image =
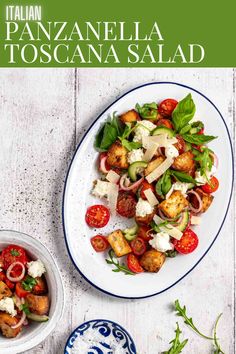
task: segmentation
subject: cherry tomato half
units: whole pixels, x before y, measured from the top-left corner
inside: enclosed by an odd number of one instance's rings
[[[107,240],[105,236],[101,235],[97,235],[93,237],[92,236],[91,240],[90,240],[93,247],[96,252],[102,252],[106,250],[109,246],[109,242]]]
[[[137,258],[134,254],[129,254],[127,257],[127,265],[130,270],[135,273],[140,273],[144,271],[139,262]]]
[[[131,218],[135,216],[136,208],[137,201],[134,195],[130,193],[123,192],[119,194],[117,202],[117,212],[122,216],[129,218]]]
[[[173,129],[173,126],[170,120],[169,119],[161,118],[163,119],[159,119],[156,124],[158,126],[164,126],[170,129]]]
[[[145,200],[147,199],[145,194],[144,192],[149,189],[151,189],[153,193],[154,191],[155,193],[155,187],[151,184],[150,184],[145,180],[144,180],[141,185],[140,192],[140,197]]]
[[[85,217],[85,219],[88,225],[91,227],[101,228],[105,226],[108,222],[110,217],[110,213],[108,209],[103,205],[94,205],[90,207],[87,210]]]
[[[203,128],[196,134],[200,135],[204,134],[204,128]]]
[[[198,245],[198,236],[190,229],[186,229],[188,230],[185,230],[180,240],[178,240],[174,239],[173,242],[175,248],[179,253],[184,254],[188,254],[194,251]]]
[[[214,193],[218,188],[219,187],[219,183],[218,179],[214,176],[212,178],[211,176],[210,182],[205,184],[206,185],[201,186],[201,189],[206,193],[211,194],[209,193]]]
[[[16,262],[20,262],[24,264],[24,265],[28,262],[28,258],[26,254],[26,252],[22,247],[15,245],[10,245],[7,247],[2,251],[3,267],[4,270],[7,270],[12,263]],[[14,277],[18,277],[22,272],[22,267],[18,265],[17,265],[12,269],[11,276]]]
[[[6,277],[5,272],[4,274],[1,270],[0,275],[0,281],[5,281]]]
[[[25,290],[22,286],[21,282],[17,282],[19,283],[16,283],[16,287],[15,292],[16,290],[16,294],[19,298],[23,298],[27,296],[30,292]]]
[[[173,111],[179,102],[174,99],[166,99],[160,103],[158,109],[159,113],[165,116],[171,116]]]
[[[14,289],[15,285],[15,284],[6,278],[5,281],[6,285],[10,288],[8,289],[12,289],[10,290]]]
[[[139,256],[141,256],[144,252],[145,254],[146,249],[147,249],[145,241],[141,238],[139,237],[137,237],[133,240],[132,240],[130,245],[134,254],[134,255]]]
[[[140,225],[138,229],[137,236],[137,237],[141,238],[145,241],[148,241],[152,239],[152,238],[149,233],[149,231],[152,229],[147,225]]]

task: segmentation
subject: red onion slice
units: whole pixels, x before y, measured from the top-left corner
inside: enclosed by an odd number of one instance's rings
[[[25,274],[25,267],[23,263],[19,262],[15,262],[11,264],[7,270],[6,275],[8,279],[12,282],[18,282],[20,281],[24,278]],[[13,269],[16,265],[20,265],[22,267],[22,271],[20,275],[20,276],[17,277],[13,277],[10,275]]]
[[[106,164],[107,156],[103,156],[105,157],[102,157],[100,161],[100,165],[99,168],[102,173],[106,174],[110,171],[108,169],[107,171]]]
[[[24,323],[26,319],[26,315],[24,311],[22,312],[22,316],[20,320],[16,325],[10,327],[13,329],[15,329],[19,327],[24,324]]]
[[[202,206],[203,206],[201,198],[198,193],[193,190],[191,190],[187,192],[187,194],[191,194],[195,195],[197,199],[199,204],[198,208],[194,208],[191,204],[191,202],[189,207],[190,209],[190,210],[197,214],[198,213],[202,210]]]
[[[139,187],[143,181],[144,179],[144,177],[143,177],[137,181],[132,184],[131,183],[128,187],[126,184],[127,180],[127,173],[125,173],[120,179],[120,186],[121,190],[128,191],[130,191],[134,189]]]

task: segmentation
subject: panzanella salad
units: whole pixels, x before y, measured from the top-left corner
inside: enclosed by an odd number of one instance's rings
[[[45,267],[41,260],[33,261],[23,247],[16,245],[10,245],[0,251],[0,330],[3,336],[10,338],[14,338],[22,331],[23,327],[27,327],[31,321],[44,322],[50,318],[47,315],[49,311],[49,299],[47,285],[44,275],[46,271]]]
[[[179,102],[174,99],[166,99],[158,104],[154,102],[140,105],[118,116],[114,115],[102,127],[96,137],[95,146],[99,153],[99,169],[102,177],[94,182],[92,194],[108,205],[94,205],[88,208],[86,215],[86,222],[90,227],[101,228],[107,225],[111,214],[117,213],[124,218],[133,218],[135,223],[132,228],[115,230],[108,235],[99,234],[91,238],[91,244],[98,253],[109,249],[107,263],[115,267],[112,271],[122,271],[127,274],[133,274],[145,271],[150,272],[158,272],[164,263],[167,257],[175,257],[178,253],[185,254],[193,252],[198,245],[198,237],[192,229],[194,225],[200,224],[201,214],[207,211],[214,199],[213,194],[218,188],[219,184],[218,180],[214,175],[216,171],[218,162],[215,153],[206,145],[216,137],[204,134],[204,123],[193,118],[196,110],[192,96],[189,94]],[[126,262],[121,262],[117,259],[126,255]]]

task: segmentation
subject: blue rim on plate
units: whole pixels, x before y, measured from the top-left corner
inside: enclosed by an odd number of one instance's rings
[[[75,341],[78,336],[81,335],[83,336],[85,332],[89,329],[94,329],[99,330],[100,334],[106,338],[110,337],[110,336],[114,339],[118,339],[125,349],[127,354],[136,354],[136,349],[135,344],[132,338],[128,332],[120,325],[110,320],[100,319],[96,319],[85,322],[80,325],[72,332],[67,340],[64,351],[64,354],[70,354],[70,349],[72,349]],[[99,348],[93,347],[95,351],[90,353],[103,353],[101,349],[111,349],[105,345],[100,342]],[[86,354],[88,353],[83,353]]]
[[[153,82],[144,84],[136,87],[128,91],[114,101],[107,107],[103,111],[94,121],[90,126],[86,132],[78,145],[70,163],[66,176],[63,193],[62,204],[62,221],[65,241],[68,253],[73,264],[83,278],[94,287],[99,290],[106,294],[119,298],[130,299],[141,299],[151,297],[162,293],[166,291],[174,286],[184,278],[198,265],[208,252],[214,243],[218,236],[222,228],[229,210],[230,203],[232,196],[233,187],[234,179],[234,164],[233,151],[231,139],[228,128],[223,116],[219,110],[215,105],[209,98],[199,91],[189,86],[180,83],[174,82],[162,81],[164,82]],[[186,88],[191,90],[197,93],[203,97],[213,106],[220,116],[222,120],[226,130],[228,137],[230,145],[231,152],[232,174],[232,180],[229,200],[225,214],[219,229],[211,244],[199,260],[194,264],[192,268],[176,281],[171,285],[161,291],[146,296],[136,297],[132,297],[120,296],[109,292],[101,288],[96,285],[85,276],[78,267],[71,254],[67,240],[66,230],[65,230],[64,207],[65,197],[67,182],[71,167],[73,163],[75,157],[79,149],[85,138],[90,131],[94,125],[107,110],[117,102],[125,96],[134,91],[146,86],[155,85],[162,85],[165,84],[170,84]]]

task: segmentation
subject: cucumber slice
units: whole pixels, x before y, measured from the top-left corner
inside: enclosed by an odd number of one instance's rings
[[[186,229],[189,223],[190,219],[190,213],[188,211],[184,211],[186,212],[183,212],[183,216],[181,221],[179,225],[176,226],[176,228],[182,232]]]
[[[129,166],[128,170],[128,174],[129,176],[133,182],[137,180],[137,170],[140,168],[146,168],[148,164],[147,162],[143,161],[137,161],[133,163]]]
[[[38,322],[47,322],[49,319],[49,317],[45,315],[39,315],[32,313],[31,313],[27,315],[27,318],[33,321]]]
[[[175,133],[174,130],[171,129],[163,126],[160,126],[156,128],[152,131],[152,135],[154,135],[167,134],[168,137],[170,138],[174,137]]]
[[[124,237],[128,240],[126,241],[132,241],[135,237],[136,239],[138,228],[137,224],[136,226],[135,224],[133,227],[125,229],[126,230],[123,230]]]

